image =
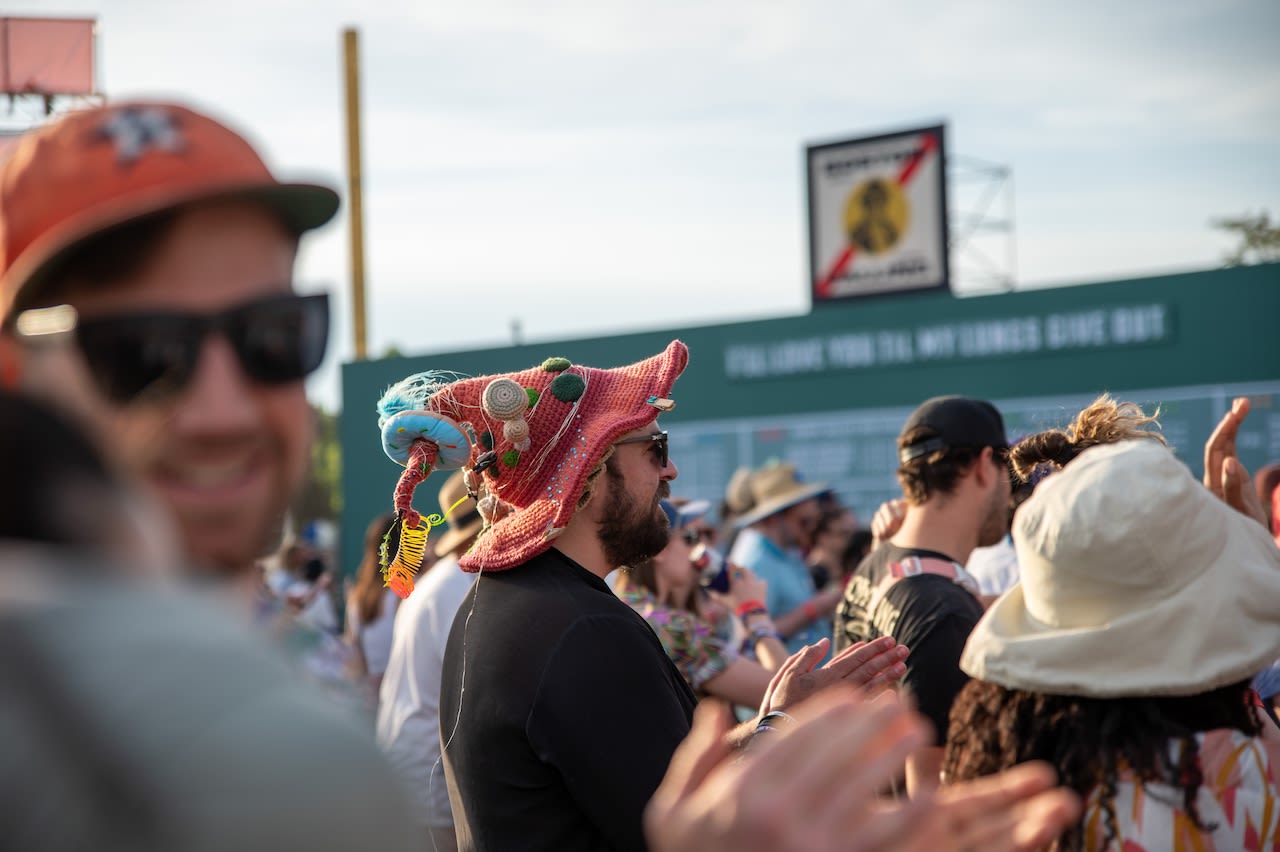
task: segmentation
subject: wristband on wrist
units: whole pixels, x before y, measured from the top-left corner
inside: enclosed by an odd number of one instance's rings
[[[803,602],[802,609],[804,615],[808,622],[812,622],[818,620],[819,614],[816,606],[811,600]]]
[[[774,639],[782,643],[782,636],[777,631],[772,623],[763,623],[751,627],[751,644],[754,645],[765,639]]]
[[[761,717],[755,729],[756,734],[768,732],[775,732],[786,725],[795,723],[795,719],[786,713],[781,711],[770,711]]]
[[[750,615],[761,613],[767,613],[767,609],[762,601],[756,600],[748,600],[739,604],[736,609],[736,613],[739,618],[745,618]]]

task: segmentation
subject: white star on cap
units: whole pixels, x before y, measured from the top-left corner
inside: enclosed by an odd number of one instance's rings
[[[107,119],[98,130],[98,138],[112,140],[115,145],[118,162],[128,165],[137,161],[149,148],[175,153],[183,148],[183,139],[172,114],[160,107],[130,108],[120,110]]]

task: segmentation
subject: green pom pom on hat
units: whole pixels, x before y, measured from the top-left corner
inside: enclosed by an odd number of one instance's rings
[[[571,362],[567,359],[562,357],[550,357],[543,361],[541,367],[544,371],[560,373],[572,366]]]
[[[550,384],[548,389],[558,400],[568,403],[578,400],[583,394],[585,390],[585,382],[580,376],[570,373],[560,373]]]

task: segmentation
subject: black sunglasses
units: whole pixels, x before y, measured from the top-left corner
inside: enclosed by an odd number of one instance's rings
[[[144,394],[151,399],[180,392],[194,376],[204,342],[211,332],[220,332],[230,342],[245,373],[260,384],[275,385],[301,380],[319,366],[326,350],[329,328],[328,294],[305,295],[285,294],[257,300],[214,314],[152,312],[79,318],[72,333],[90,372],[105,397],[118,405],[134,401]]]
[[[669,460],[668,433],[664,431],[642,435],[616,441],[615,445],[646,443],[651,443],[658,455],[659,466],[663,468],[667,467]]]

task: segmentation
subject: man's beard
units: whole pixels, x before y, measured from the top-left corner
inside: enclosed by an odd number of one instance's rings
[[[662,481],[650,505],[641,506],[627,491],[623,477],[612,465],[606,464],[605,474],[609,479],[609,495],[598,530],[598,536],[610,567],[635,565],[662,552],[669,540],[670,533],[666,517],[658,505],[659,500],[670,495],[670,486],[666,481]]]
[[[989,504],[987,513],[979,530],[978,547],[988,547],[999,543],[1009,531],[1009,501],[996,489]]]

